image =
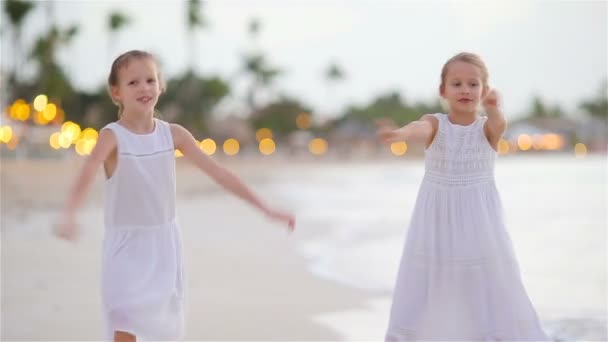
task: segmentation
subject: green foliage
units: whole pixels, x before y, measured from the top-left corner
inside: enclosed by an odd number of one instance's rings
[[[540,97],[535,96],[532,101],[530,112],[530,116],[534,118],[542,118],[553,117],[555,118],[564,116],[564,112],[559,105],[550,106],[544,103]]]
[[[208,133],[207,125],[206,121],[213,108],[230,92],[230,87],[228,83],[218,77],[204,78],[198,76],[191,72],[186,72],[183,76],[169,80],[167,83],[167,92],[161,96],[159,103],[159,107],[163,112],[163,108],[171,105],[177,108],[177,117],[174,121],[188,127],[199,134],[204,134]]]
[[[600,86],[595,96],[591,98],[585,100],[581,102],[580,107],[588,114],[593,117],[608,121],[608,81],[604,79],[604,82]]]
[[[123,14],[119,12],[112,12],[109,17],[108,20],[108,27],[111,32],[115,32],[121,29],[130,23],[130,18]]]
[[[251,118],[252,124],[255,129],[264,128],[270,128],[276,136],[284,136],[298,129],[296,125],[296,118],[298,114],[305,113],[310,113],[311,109],[294,99],[286,98],[282,98],[281,100],[267,105],[254,112]]]
[[[22,25],[24,19],[29,11],[35,6],[35,2],[31,1],[13,0],[4,0],[4,10],[8,17],[12,25],[20,28],[20,25]]]
[[[369,104],[363,107],[352,107],[348,109],[343,117],[338,121],[355,120],[373,125],[374,121],[380,119],[391,119],[396,125],[403,125],[417,119],[424,114],[430,113],[441,112],[441,108],[438,102],[433,104],[427,104],[419,103],[413,106],[406,104],[398,93],[388,93],[390,94],[382,95],[375,99]]]

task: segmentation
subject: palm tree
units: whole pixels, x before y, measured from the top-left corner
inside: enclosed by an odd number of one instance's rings
[[[202,14],[201,9],[202,3],[198,0],[188,0],[186,13],[187,15],[187,27],[190,44],[189,43],[190,59],[190,71],[194,73],[198,58],[197,50],[196,37],[196,30],[199,28],[203,28],[207,26],[207,21]]]
[[[21,64],[23,60],[22,55],[22,31],[24,20],[29,12],[33,9],[36,4],[32,1],[12,0],[3,1],[5,14],[7,14],[13,35],[13,69],[9,76],[9,88],[14,87],[18,81],[19,77],[19,70],[21,70]]]
[[[604,80],[600,86],[596,95],[594,98],[590,98],[582,102],[580,106],[583,110],[593,117],[596,117],[605,121],[608,121],[608,100],[607,96],[608,92],[608,81]]]
[[[281,74],[281,70],[272,66],[268,63],[267,59],[257,44],[257,40],[261,27],[260,21],[254,18],[250,22],[248,26],[248,31],[253,43],[253,50],[243,56],[243,73],[248,74],[251,79],[250,85],[247,91],[247,102],[252,113],[256,111],[258,108],[257,98],[261,90],[270,88],[276,77]]]
[[[345,79],[346,75],[344,71],[336,62],[331,62],[328,66],[325,72],[325,81],[326,79],[328,89],[327,94],[330,98],[327,103],[331,103],[331,97],[335,97],[335,85]]]
[[[122,13],[117,11],[112,11],[108,18],[107,27],[109,31],[108,53],[112,56],[114,50],[118,32],[128,25],[131,21],[129,17]]]

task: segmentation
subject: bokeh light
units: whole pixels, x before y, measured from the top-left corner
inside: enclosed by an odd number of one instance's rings
[[[61,135],[65,137],[69,142],[70,145],[76,143],[76,142],[80,135],[81,131],[81,129],[79,125],[71,121],[67,121],[62,125],[61,130]]]
[[[497,152],[500,154],[506,154],[508,153],[510,149],[510,145],[508,141],[504,139],[500,139],[497,145]]]
[[[52,121],[57,115],[57,108],[55,104],[51,103],[50,103],[46,105],[42,112],[42,114],[45,120],[48,121]]]
[[[60,138],[61,134],[59,132],[55,132],[50,136],[49,140],[49,144],[53,149],[57,150],[61,148],[62,147],[60,144]]]
[[[529,150],[532,146],[532,138],[527,134],[522,134],[518,136],[517,141],[518,148],[523,151],[525,151]]]
[[[268,128],[261,128],[256,131],[256,140],[259,142],[264,139],[268,139],[267,138],[271,139],[273,138],[273,134],[271,130]]]
[[[201,141],[199,145],[200,149],[206,154],[208,155],[212,155],[216,152],[217,146],[214,140],[210,139],[211,138],[206,138]]]
[[[587,154],[587,148],[585,144],[583,143],[576,143],[574,149],[575,155],[577,158],[581,158],[586,156]]]
[[[307,113],[301,113],[297,115],[296,120],[296,124],[297,128],[302,129],[309,129],[312,125],[312,118],[311,114]]]
[[[13,131],[11,126],[4,126],[0,127],[0,141],[7,144],[10,142],[13,136]]]
[[[564,144],[564,140],[562,136],[557,134],[551,133],[547,134],[545,134],[542,138],[542,144],[544,149],[549,150],[559,150],[563,148]]]
[[[223,150],[226,155],[232,156],[238,154],[240,147],[239,142],[235,139],[231,138],[226,140],[223,144]]]
[[[33,107],[36,111],[41,112],[44,110],[48,103],[48,98],[46,95],[42,94],[41,94],[37,96],[36,96],[33,102]]]
[[[392,154],[396,156],[403,156],[406,152],[408,147],[406,142],[402,141],[403,142],[395,142],[391,143],[390,148]]]
[[[260,141],[259,146],[259,150],[261,154],[266,155],[270,155],[274,153],[276,149],[276,145],[274,141],[273,140],[269,138],[265,138]]]
[[[325,139],[319,138],[315,138],[310,141],[309,146],[309,152],[315,155],[322,155],[326,153],[328,149],[328,143]]]

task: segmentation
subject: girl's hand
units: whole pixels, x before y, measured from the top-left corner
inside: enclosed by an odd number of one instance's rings
[[[79,227],[75,220],[73,216],[69,215],[66,215],[58,222],[53,225],[53,233],[58,237],[70,241],[76,241],[79,236]]]
[[[496,111],[498,109],[499,101],[499,96],[496,90],[494,89],[490,89],[488,93],[484,98],[482,102],[482,104],[486,112]]]
[[[399,133],[393,122],[390,120],[383,119],[385,120],[377,120],[376,123],[377,127],[376,135],[383,143],[388,144],[399,141],[404,140],[399,137]]]
[[[265,211],[267,216],[272,219],[280,221],[287,224],[288,228],[288,230],[291,234],[295,228],[295,218],[292,214],[284,212],[271,209],[266,209]]]

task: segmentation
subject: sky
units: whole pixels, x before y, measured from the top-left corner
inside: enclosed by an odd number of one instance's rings
[[[607,76],[607,1],[525,1],[521,0],[457,1],[224,1],[204,2],[203,11],[209,25],[195,35],[194,46],[197,58],[195,68],[205,75],[218,75],[228,79],[234,77],[241,67],[241,56],[254,46],[246,30],[252,18],[260,19],[262,29],[256,43],[266,54],[271,64],[284,71],[276,81],[276,88],[309,104],[319,115],[329,117],[340,113],[346,105],[364,105],[379,95],[397,90],[406,101],[430,101],[438,98],[439,75],[444,62],[457,52],[468,51],[479,54],[488,66],[491,86],[497,89],[502,97],[505,114],[514,118],[526,114],[533,96],[540,96],[545,103],[559,105],[575,118],[580,112],[577,108],[581,100],[594,96]],[[80,33],[69,47],[63,49],[58,57],[76,86],[86,90],[94,89],[104,84],[112,60],[122,52],[132,49],[144,49],[157,54],[164,75],[170,77],[184,72],[189,65],[189,46],[194,44],[187,34],[185,22],[186,3],[174,0],[156,1],[94,1],[55,1],[54,14],[61,26],[80,24]],[[45,6],[40,6],[28,19],[24,37],[26,45],[46,29]],[[108,14],[117,9],[131,18],[130,26],[111,38],[106,26]],[[323,75],[331,62],[336,62],[346,72],[346,79],[330,86]],[[10,55],[3,51],[2,58],[10,64]],[[7,45],[8,35],[2,35],[3,47]],[[238,93],[232,100],[238,102]]]

